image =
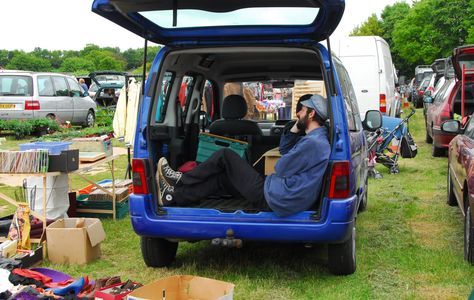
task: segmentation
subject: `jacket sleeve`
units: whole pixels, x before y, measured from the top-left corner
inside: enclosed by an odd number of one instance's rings
[[[295,145],[299,140],[302,137],[297,134],[293,133],[292,133],[288,131],[288,132],[283,133],[281,137],[279,147],[279,151],[281,155],[284,155],[290,151]]]

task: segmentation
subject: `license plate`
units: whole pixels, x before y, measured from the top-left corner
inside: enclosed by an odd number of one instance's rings
[[[13,109],[15,108],[15,104],[0,104],[0,109]]]

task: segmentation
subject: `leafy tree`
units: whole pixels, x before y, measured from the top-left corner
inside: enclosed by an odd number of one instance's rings
[[[4,68],[8,63],[11,57],[10,56],[10,52],[7,50],[0,50],[0,67],[2,67]]]
[[[390,46],[393,44],[392,39],[392,33],[394,28],[396,24],[405,18],[408,14],[410,10],[410,6],[404,2],[397,2],[397,3],[385,7],[381,15],[381,26],[383,33],[381,36],[387,41]]]
[[[49,61],[43,58],[40,58],[30,54],[26,54],[21,52],[14,55],[12,59],[9,62],[6,67],[8,69],[26,70],[33,71],[48,71],[51,69],[51,65]]]
[[[350,34],[350,36],[370,36],[374,35],[377,36],[382,36],[383,35],[382,26],[382,22],[377,18],[376,14],[372,14],[366,21],[359,26],[356,26]]]
[[[70,58],[66,58],[61,65],[60,70],[60,71],[65,72],[74,72],[81,71],[83,75],[84,74],[87,74],[93,71],[94,71],[95,67],[93,63],[86,59],[78,57],[72,57]]]

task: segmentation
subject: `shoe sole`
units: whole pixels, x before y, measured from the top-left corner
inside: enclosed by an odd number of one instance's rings
[[[157,169],[158,167],[158,176],[157,180],[158,186],[158,201],[159,205],[164,206],[163,203],[161,190],[160,185],[160,179],[163,178],[166,182],[166,180],[162,174],[161,169],[162,164],[163,164],[164,159],[163,157],[159,159]]]

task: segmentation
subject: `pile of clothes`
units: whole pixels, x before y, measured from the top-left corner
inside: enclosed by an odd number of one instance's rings
[[[0,299],[30,300],[31,299],[94,299],[95,292],[105,288],[110,288],[109,294],[113,295],[117,295],[129,292],[143,285],[130,281],[124,282],[117,276],[91,280],[86,276],[76,279],[68,275],[58,271],[46,268],[39,268],[23,269],[14,264],[9,265],[7,260],[3,259],[0,263],[3,267],[0,270]]]

